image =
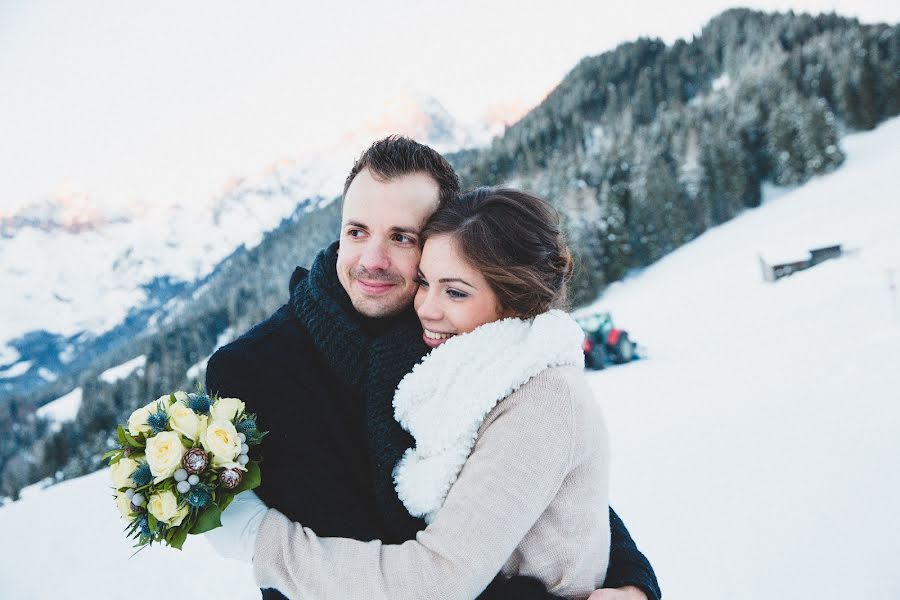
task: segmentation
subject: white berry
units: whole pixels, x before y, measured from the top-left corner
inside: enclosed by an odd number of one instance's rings
[[[242,432],[238,434],[238,436],[239,440],[243,443],[246,442],[246,435]]]
[[[238,463],[243,466],[247,464],[249,461],[249,457],[245,454],[241,454],[238,458]]]
[[[248,444],[244,443],[243,443],[240,450],[240,454],[248,454],[249,450],[249,448]]]
[[[186,494],[190,490],[191,486],[187,481],[179,481],[176,486],[177,491],[182,494]]]
[[[132,489],[128,489],[125,493],[126,497],[130,500],[132,499],[135,494],[135,491]]]
[[[195,474],[192,474],[188,477],[187,482],[192,486],[198,484],[200,480],[199,476]]]
[[[139,493],[135,493],[131,499],[133,505],[138,507],[143,506],[145,500],[143,494]]]
[[[186,470],[181,468],[174,472],[173,476],[176,482],[182,482],[188,479],[188,474]]]

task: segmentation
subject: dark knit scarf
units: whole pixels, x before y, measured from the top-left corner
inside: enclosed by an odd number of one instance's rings
[[[401,543],[414,537],[417,532],[425,527],[425,522],[410,515],[397,497],[393,484],[392,471],[406,449],[413,445],[413,439],[394,419],[392,402],[394,391],[400,381],[429,350],[422,340],[422,328],[411,307],[393,317],[369,318],[357,312],[338,278],[336,269],[337,241],[318,254],[308,273],[303,269],[296,269],[291,279],[291,309],[310,334],[318,351],[341,381],[357,393],[365,403],[366,423],[372,480],[377,504],[382,520],[382,540],[387,543]]]
[[[290,283],[290,308],[310,334],[318,351],[341,382],[356,392],[365,403],[367,439],[375,498],[382,521],[381,540],[390,545],[414,539],[416,533],[426,527],[425,521],[411,516],[397,496],[393,481],[393,469],[406,450],[414,445],[413,437],[399,426],[394,417],[392,397],[399,382],[429,350],[422,340],[422,328],[411,307],[392,317],[370,318],[357,312],[337,276],[336,265],[338,242],[318,253],[309,271],[298,267],[293,274]],[[514,577],[508,580],[499,575],[480,596],[478,600],[544,600],[552,597],[539,582],[527,577]]]

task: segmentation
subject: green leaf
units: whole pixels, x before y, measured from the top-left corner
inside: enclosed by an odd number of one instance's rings
[[[178,527],[171,529],[174,533],[167,540],[168,546],[181,550],[184,543],[189,532],[187,527]]]
[[[117,463],[123,457],[124,453],[121,449],[116,449],[108,452],[103,455],[101,459],[103,461],[108,461],[108,465],[111,466]]]
[[[233,501],[234,497],[233,493],[229,493],[222,498],[219,503],[219,507],[222,512],[229,506],[232,501]]]
[[[125,437],[125,432],[123,426],[119,425],[117,429],[117,434],[118,440],[121,446],[128,445]]]
[[[221,508],[211,503],[199,516],[197,521],[190,530],[190,534],[201,534],[221,526]]]
[[[130,434],[120,427],[121,432],[124,437],[125,441],[129,446],[142,449],[145,447],[133,437]]]
[[[246,466],[247,470],[244,474],[241,484],[234,490],[234,494],[235,494],[254,489],[260,485],[261,481],[261,473],[258,462],[254,461],[250,461]]]

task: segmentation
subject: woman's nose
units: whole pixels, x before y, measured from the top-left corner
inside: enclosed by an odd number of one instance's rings
[[[417,293],[416,311],[420,321],[425,322],[425,321],[432,322],[439,321],[442,316],[442,312],[440,308],[440,304],[430,290],[420,287]]]

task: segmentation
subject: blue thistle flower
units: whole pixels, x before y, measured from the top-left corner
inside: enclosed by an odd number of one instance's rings
[[[146,513],[140,517],[139,525],[142,536],[147,537],[151,537],[152,533],[149,523],[149,519]]]
[[[209,395],[204,394],[190,395],[188,406],[194,411],[200,414],[208,414],[211,406]]]
[[[161,408],[157,412],[153,413],[148,417],[147,422],[154,432],[155,433],[160,433],[166,429],[168,422],[168,416]]]
[[[256,429],[257,425],[255,419],[249,418],[240,422],[236,427],[238,432],[248,434]]]
[[[152,474],[149,466],[146,462],[142,462],[132,473],[130,477],[138,487],[149,484],[152,479]]]
[[[211,499],[209,492],[205,489],[201,487],[195,487],[190,490],[186,497],[186,500],[192,507],[201,508],[205,506]]]

